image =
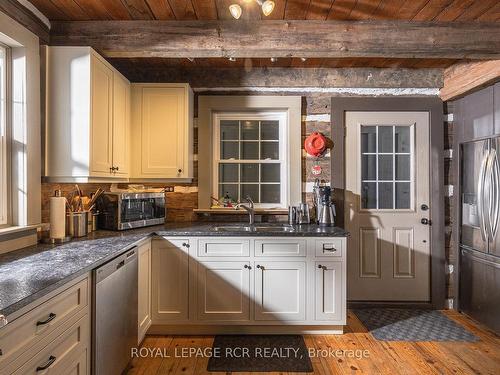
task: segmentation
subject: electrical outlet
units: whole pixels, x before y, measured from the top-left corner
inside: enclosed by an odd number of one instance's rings
[[[448,298],[450,299],[446,299],[446,304],[445,302],[447,309],[453,309],[454,301],[454,299],[452,298]]]
[[[454,265],[450,264],[448,266],[448,274],[452,274],[454,271]]]

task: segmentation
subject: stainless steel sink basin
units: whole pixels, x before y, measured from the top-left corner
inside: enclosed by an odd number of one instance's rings
[[[221,226],[217,226],[213,228],[214,231],[219,232],[294,232],[294,228],[288,225],[274,226],[263,226],[237,225],[239,226],[233,225],[223,225]]]

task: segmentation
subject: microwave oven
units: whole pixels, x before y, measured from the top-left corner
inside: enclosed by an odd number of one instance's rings
[[[111,230],[123,230],[161,224],[165,223],[166,210],[164,193],[151,193],[147,192],[135,193],[127,192],[123,193],[111,192],[105,192],[99,199],[98,207],[99,213],[99,228]]]

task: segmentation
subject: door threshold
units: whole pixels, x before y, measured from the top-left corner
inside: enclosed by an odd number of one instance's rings
[[[395,301],[348,301],[346,306],[350,309],[376,308],[394,308],[429,309],[433,309],[433,305],[429,302]]]

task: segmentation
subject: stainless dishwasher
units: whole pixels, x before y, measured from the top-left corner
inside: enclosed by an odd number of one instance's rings
[[[93,342],[92,351],[93,375],[110,375],[121,374],[126,368],[131,358],[131,348],[137,345],[138,327],[138,264],[137,248],[135,247],[93,271],[93,321],[92,338]]]

